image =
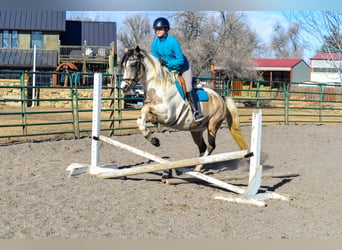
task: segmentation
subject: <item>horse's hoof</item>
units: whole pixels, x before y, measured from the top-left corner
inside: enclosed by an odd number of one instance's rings
[[[162,178],[162,182],[166,182],[164,181],[163,180],[172,178],[172,172],[168,170],[164,171],[163,171],[162,175],[161,179]]]
[[[158,138],[154,137],[150,140],[150,141],[152,145],[156,146],[154,147],[159,147],[160,146],[160,142]]]
[[[200,167],[195,167],[193,170],[193,171],[198,172],[202,172],[202,166]]]
[[[184,172],[181,170],[175,169],[175,172],[177,176],[179,176],[183,174]]]

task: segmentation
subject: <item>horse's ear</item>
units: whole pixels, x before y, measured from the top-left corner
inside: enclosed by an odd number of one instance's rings
[[[135,53],[140,53],[140,51],[141,51],[139,46],[137,46],[135,50],[137,52]]]

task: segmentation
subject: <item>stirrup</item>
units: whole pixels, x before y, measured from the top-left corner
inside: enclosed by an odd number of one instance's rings
[[[200,113],[197,111],[196,110],[193,114],[193,118],[196,123],[200,123],[204,118],[203,114],[201,117],[197,118],[195,117]]]

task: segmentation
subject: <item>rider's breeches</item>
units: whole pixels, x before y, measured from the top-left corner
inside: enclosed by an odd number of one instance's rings
[[[185,81],[187,92],[190,92],[192,89],[192,73],[191,68],[190,66],[188,70],[183,72],[182,75]]]

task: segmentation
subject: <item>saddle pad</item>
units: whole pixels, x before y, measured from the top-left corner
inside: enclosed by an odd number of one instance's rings
[[[206,91],[202,88],[193,88],[192,91],[194,91],[198,101],[208,101],[208,95]],[[175,84],[179,94],[180,94],[183,100],[185,100],[185,94],[177,79],[175,77]]]

